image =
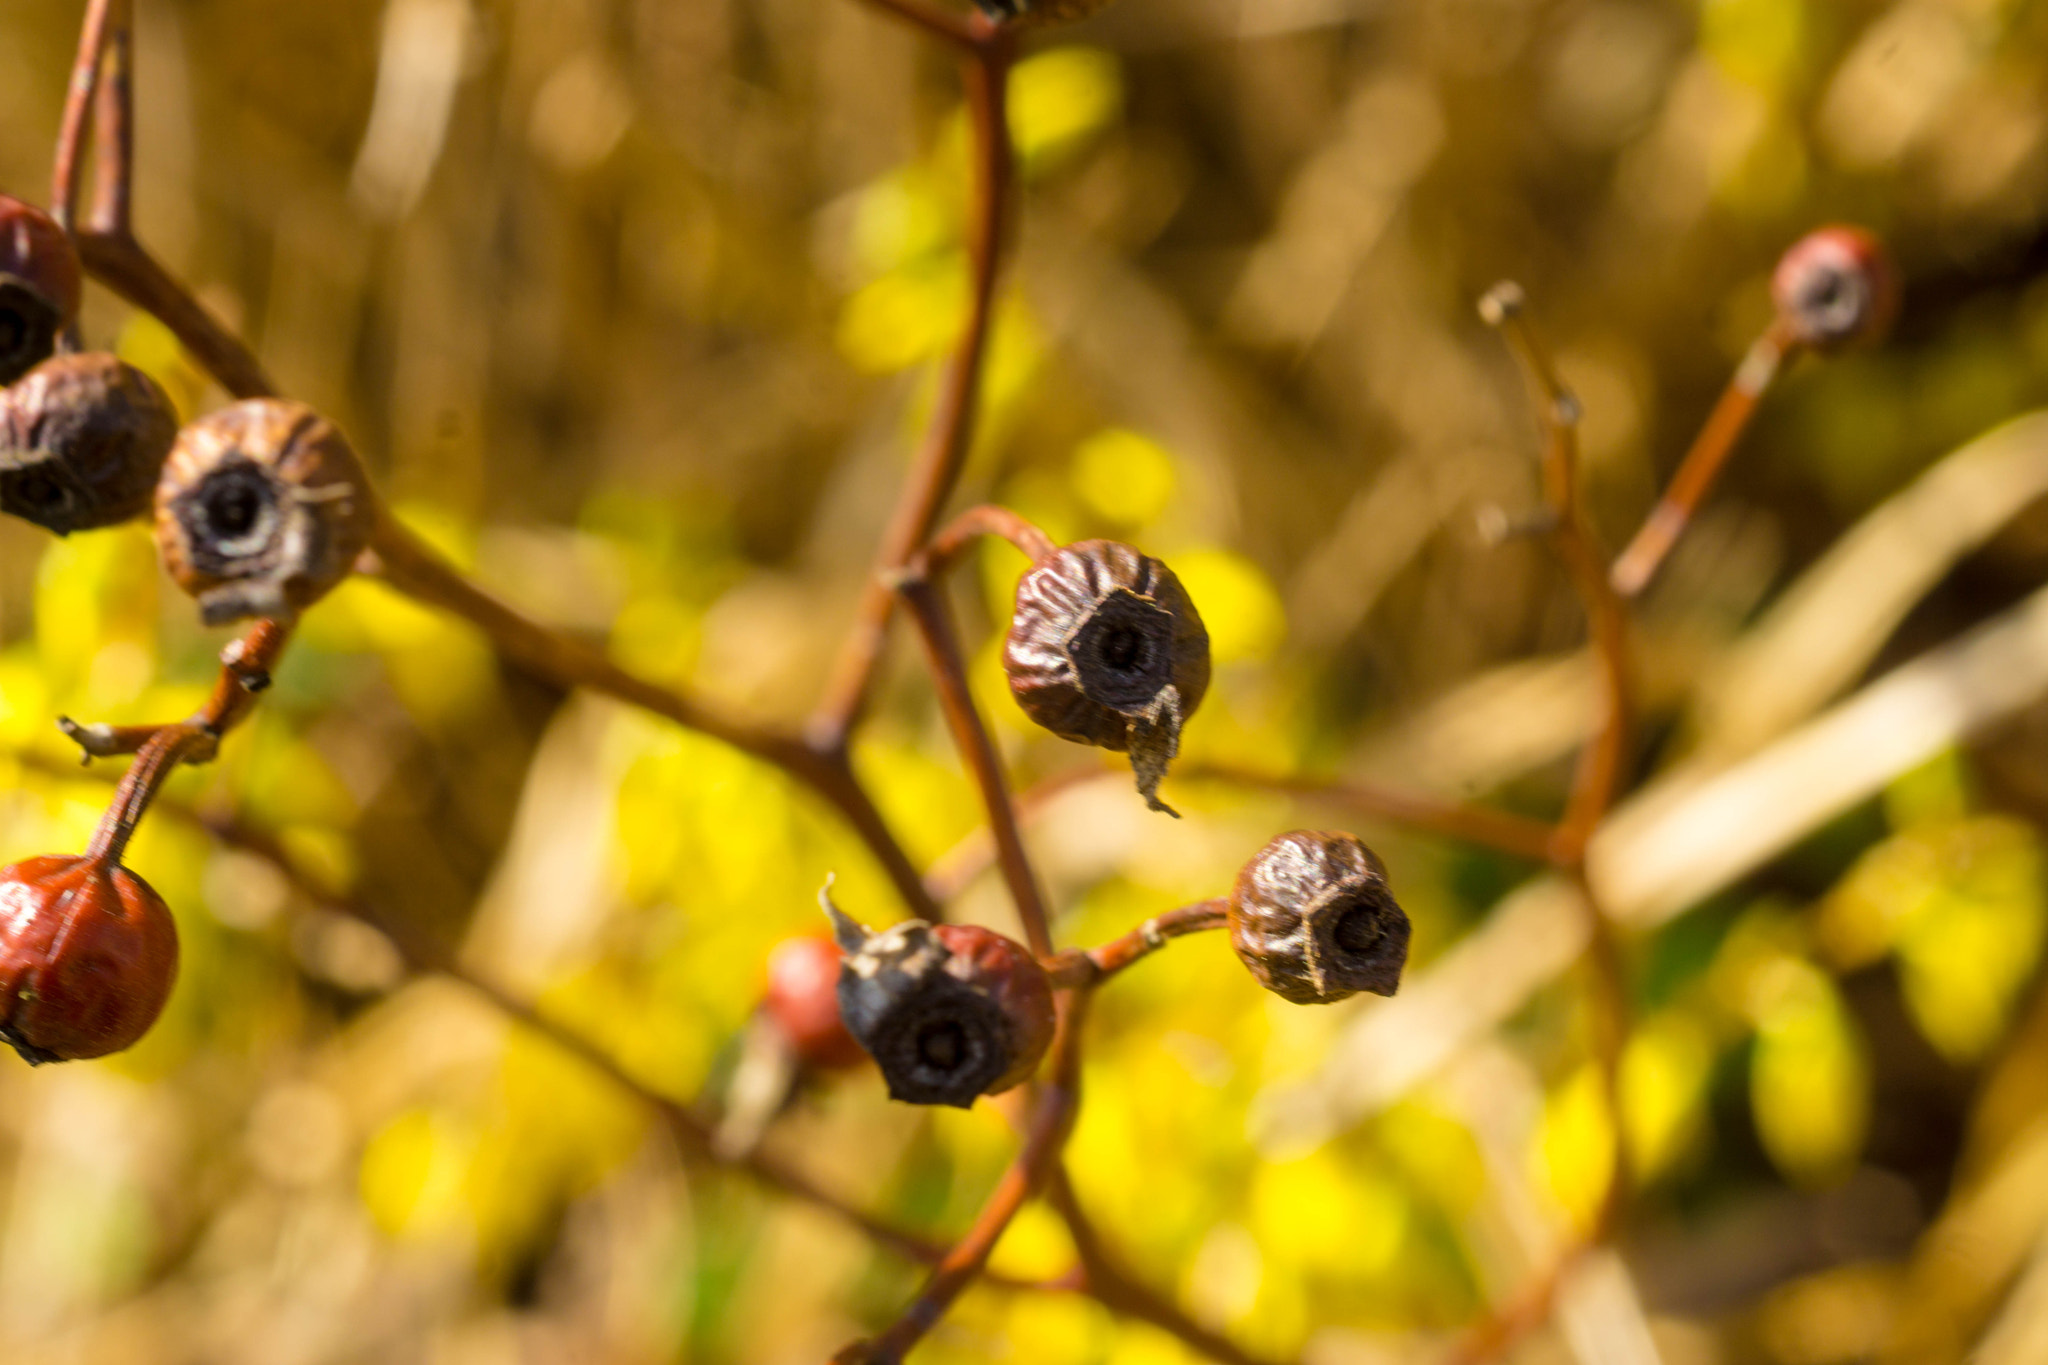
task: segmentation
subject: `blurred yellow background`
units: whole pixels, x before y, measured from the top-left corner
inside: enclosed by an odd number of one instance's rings
[[[1617,1119],[1590,1064],[1579,927],[1557,886],[1511,858],[1367,825],[1416,928],[1403,995],[1303,1010],[1260,992],[1216,935],[1175,945],[1103,993],[1071,1161],[1081,1196],[1143,1274],[1258,1353],[1331,1365],[1430,1360],[1548,1268],[1599,1208],[1620,1153],[1639,1190],[1613,1261],[1596,1259],[1516,1360],[1782,1363],[2048,1359],[2048,1004],[2039,993],[2048,784],[2048,415],[2048,130],[2048,6],[1993,0],[1121,0],[1093,21],[1033,38],[1010,95],[1023,190],[966,500],[1000,499],[1055,535],[1127,538],[1174,566],[1211,628],[1218,672],[1181,761],[1369,777],[1551,814],[1593,711],[1580,612],[1538,539],[1488,543],[1476,526],[1535,507],[1535,426],[1518,375],[1471,305],[1497,277],[1521,280],[1583,406],[1588,500],[1610,546],[1629,534],[1759,327],[1777,252],[1814,224],[1856,220],[1887,238],[1907,278],[1901,323],[1883,347],[1792,369],[1637,621],[1646,786],[1595,844],[1594,873],[1623,929],[1635,999]],[[304,397],[347,428],[405,519],[532,614],[602,639],[620,662],[761,717],[800,718],[843,631],[965,305],[965,117],[946,55],[853,0],[138,0],[138,231]],[[128,1055],[35,1071],[0,1058],[0,1359],[31,1365],[816,1361],[901,1308],[918,1276],[820,1213],[683,1158],[635,1100],[451,982],[406,979],[390,944],[170,809],[148,823],[129,858],[178,912],[185,967],[164,1022]],[[679,1100],[720,1093],[774,942],[818,927],[816,886],[871,923],[898,917],[887,880],[824,806],[780,775],[705,738],[501,668],[474,630],[357,581],[311,612],[273,691],[212,767],[175,778],[173,800],[275,832],[306,881],[422,927]],[[107,794],[103,772],[74,773],[51,720],[158,721],[197,704],[221,642],[161,580],[141,527],[52,540],[0,525],[0,860],[81,847]],[[1351,822],[1342,811],[1170,776],[1181,823],[1147,814],[1116,767],[1032,729],[1005,695],[997,642],[1021,559],[998,544],[978,551],[968,625],[974,685],[1022,784],[1100,767],[1044,804],[1030,832],[1066,944],[1094,944],[1228,881],[1274,832]],[[1015,1149],[1002,1116],[892,1106],[866,1071],[809,1094],[769,1138],[850,1199],[941,1236],[958,1234]],[[899,648],[855,761],[922,864],[969,834],[977,805],[909,648]],[[919,1360],[1166,1365],[1187,1349],[1082,1297],[974,1289]],[[42,199],[81,5],[12,0],[0,12],[0,188]],[[159,326],[96,292],[85,330],[161,379],[190,416],[222,401]],[[1072,1264],[1059,1222],[1027,1209],[995,1263],[1028,1278]],[[1013,928],[999,884],[984,876],[960,895],[961,917]]]

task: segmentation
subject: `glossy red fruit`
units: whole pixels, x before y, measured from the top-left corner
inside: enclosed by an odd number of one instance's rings
[[[151,1028],[167,1000],[177,973],[179,950],[174,921],[163,901],[140,877],[105,858],[88,856],[42,856],[0,869],[0,1036],[32,1064],[99,1057],[130,1047]]]
[[[24,201],[0,193],[0,385],[9,384],[54,353],[58,337],[77,315],[82,287],[82,267],[71,239],[47,213]]]
[[[1054,1032],[1055,1014],[1050,977],[1023,944],[979,926],[906,921],[874,933],[834,909],[830,909],[844,957],[838,984],[840,1011],[849,1031],[878,1062],[892,1098],[913,1103],[970,1107],[978,1096],[1003,1092],[1029,1079],[1049,1046]]]
[[[1810,232],[1787,249],[1773,272],[1772,289],[1774,305],[1799,342],[1816,350],[1829,351],[1878,338],[1891,324],[1899,305],[1899,277],[1884,246],[1875,235],[1860,227],[1833,224]]]
[[[800,1062],[820,1070],[846,1069],[864,1062],[867,1055],[847,1029],[841,1017],[838,995],[842,953],[836,944],[823,936],[802,936],[784,940],[773,949],[767,963],[768,983],[763,1005],[766,1014],[782,1032]]]

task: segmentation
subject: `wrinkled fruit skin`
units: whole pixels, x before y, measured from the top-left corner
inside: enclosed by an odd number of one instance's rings
[[[912,1103],[969,1107],[978,1096],[1008,1090],[1029,1078],[1050,1044],[1054,1028],[1053,990],[1045,971],[1022,944],[975,925],[937,925],[913,919],[866,938],[842,963],[838,986],[839,1010],[849,1031],[879,1064],[892,1098]]]
[[[1198,706],[1210,681],[1209,639],[1197,610],[1179,581],[1163,563],[1119,542],[1093,539],[1062,547],[1038,562],[1019,581],[1003,664],[1013,697],[1034,722],[1068,740],[1132,753],[1141,791],[1156,808],[1156,784],[1178,747],[1179,728]]]
[[[118,524],[146,513],[152,505],[156,484],[177,433],[176,411],[166,393],[147,375],[110,354],[93,352],[56,356],[39,365],[0,394],[0,509],[61,535]]]
[[[1816,229],[1793,244],[1781,257],[1772,277],[1773,304],[1801,344],[1827,352],[1878,338],[1888,328],[1898,309],[1899,277],[1882,243],[1870,232],[1854,226],[1835,225]]]
[[[1240,870],[1229,899],[1228,918],[1233,948],[1262,985],[1296,1004],[1332,1003],[1362,991],[1391,997],[1396,992],[1409,945],[1410,922],[1388,889],[1384,869],[1375,855],[1353,835],[1332,832],[1296,831],[1276,837]]]
[[[175,924],[165,904],[143,880],[121,866],[84,856],[43,856],[0,869],[0,1036],[32,1064],[99,1057],[125,1049],[140,1039],[160,1015],[176,977],[179,953]]]
[[[865,1062],[867,1053],[848,1031],[841,1017],[838,994],[842,952],[831,940],[817,935],[786,939],[775,947],[767,960],[768,982],[763,1007],[768,1017],[778,1026],[801,1063],[820,1070],[840,1070]]]
[[[305,405],[285,400],[259,399],[234,404],[187,426],[177,438],[156,490],[156,533],[161,555],[174,580],[198,601],[203,621],[213,626],[256,615],[288,622],[345,578],[369,538],[374,509],[360,462],[338,428]]]
[[[77,315],[82,287],[82,267],[71,239],[47,213],[25,202],[0,193],[0,385],[10,384],[54,354],[59,336]]]

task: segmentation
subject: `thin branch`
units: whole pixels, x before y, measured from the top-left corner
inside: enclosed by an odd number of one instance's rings
[[[237,399],[273,396],[278,390],[248,346],[199,302],[140,243],[127,233],[85,230],[75,237],[85,271],[131,304],[158,318],[200,365]]]
[[[1052,1077],[1038,1086],[1025,1144],[981,1209],[971,1229],[941,1260],[921,1292],[887,1330],[871,1340],[854,1343],[833,1358],[844,1365],[899,1365],[906,1353],[937,1323],[969,1285],[982,1275],[999,1239],[1026,1202],[1043,1188],[1057,1163],[1080,1104],[1080,1038],[1090,994],[1087,990],[1068,990],[1060,995],[1058,1032],[1053,1043]]]
[[[81,171],[93,118],[94,98],[111,30],[126,26],[130,0],[88,0],[77,55],[71,72],[53,164],[51,207],[54,218],[68,230],[76,229],[82,186]]]
[[[978,826],[928,866],[924,879],[928,894],[942,906],[954,899],[995,862],[995,845],[988,826]],[[1085,766],[1067,769],[1011,797],[1020,824],[1031,824],[1056,797],[1074,786],[1114,776],[1128,781],[1127,769]]]
[[[1224,927],[1227,923],[1228,899],[1214,898],[1175,909],[1150,918],[1124,936],[1091,950],[1067,950],[1047,960],[1044,964],[1056,987],[1095,986],[1158,950],[1175,938]]]
[[[1013,157],[1005,109],[1009,73],[1015,50],[1014,36],[1002,25],[980,19],[967,22],[975,37],[963,50],[963,74],[974,153],[973,219],[969,235],[971,282],[969,313],[959,347],[949,365],[923,445],[882,541],[875,574],[865,588],[852,629],[835,664],[807,731],[814,745],[827,752],[844,748],[871,690],[895,605],[894,582],[933,531],[957,484],[971,444],[992,322],[1004,227],[1013,174]],[[906,17],[923,7],[908,0],[872,0]]]
[[[1102,1237],[1081,1206],[1063,1162],[1055,1167],[1046,1184],[1045,1199],[1067,1226],[1082,1267],[1084,1291],[1114,1311],[1148,1323],[1224,1365],[1272,1365],[1190,1317],[1169,1296],[1139,1281],[1109,1252]]]
[[[1782,316],[1774,320],[1750,347],[1664,491],[1629,544],[1616,559],[1609,574],[1612,587],[1623,597],[1638,596],[1654,577],[1725,466],[1763,396],[1785,364],[1797,354],[1800,347]]]
[[[900,589],[919,628],[935,690],[960,753],[976,781],[986,809],[997,857],[1033,954],[1048,957],[1053,950],[1047,911],[1025,848],[1001,756],[974,703],[954,630],[938,587],[919,574],[903,581]]]
[[[1043,530],[1014,510],[995,504],[978,504],[963,511],[932,537],[923,554],[925,571],[933,577],[942,576],[976,539],[986,536],[1004,538],[1034,564],[1053,554],[1057,547]]]
[[[1619,1123],[1621,1058],[1629,1026],[1630,1006],[1624,960],[1616,933],[1586,873],[1586,849],[1592,834],[1612,807],[1630,743],[1632,704],[1625,606],[1610,582],[1607,564],[1586,517],[1580,496],[1577,428],[1581,406],[1558,376],[1552,357],[1529,320],[1520,286],[1505,282],[1487,293],[1480,306],[1483,318],[1504,333],[1540,400],[1540,419],[1546,435],[1541,474],[1545,501],[1556,516],[1549,537],[1585,612],[1601,679],[1601,723],[1595,736],[1579,753],[1567,806],[1551,848],[1551,861],[1577,886],[1587,920],[1594,1014],[1592,1051],[1598,1066],[1610,1121]],[[1614,1167],[1597,1220],[1602,1234],[1618,1220],[1630,1178],[1624,1144],[1616,1143]]]
[[[628,702],[772,763],[814,790],[841,813],[886,872],[913,913],[932,920],[939,917],[938,907],[925,892],[923,880],[854,773],[845,755],[820,753],[798,738],[721,715],[695,699],[632,674],[591,647],[530,620],[472,583],[381,507],[362,567],[408,595],[461,617],[484,631],[500,654],[566,687],[582,687]]]

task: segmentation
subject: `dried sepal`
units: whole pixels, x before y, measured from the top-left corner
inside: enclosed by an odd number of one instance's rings
[[[982,927],[909,920],[879,932],[868,930],[837,909],[823,892],[820,896],[845,955],[837,988],[841,1015],[850,1034],[877,1060],[892,1098],[912,1103],[969,1107],[977,1097],[1010,1089],[1030,1077],[1050,1044],[1054,1029],[1053,988],[1043,968],[1023,945]]]
[[[1131,753],[1138,788],[1151,808],[1175,814],[1158,798],[1157,788],[1178,748],[1181,729],[1205,695],[1210,675],[1209,638],[1194,604],[1169,568],[1126,544],[1095,539],[1061,547],[1038,562],[1019,580],[1003,664],[1013,696],[1035,722],[1068,740]]]
[[[1396,993],[1410,938],[1410,922],[1387,886],[1384,868],[1372,851],[1352,834],[1297,830],[1275,838],[1240,869],[1229,900],[1228,919],[1233,946],[1253,975],[1268,989],[1297,1004],[1330,1003],[1363,991],[1390,996]]]
[[[109,858],[90,856],[40,856],[0,869],[0,1038],[32,1064],[98,1057],[125,1049],[140,1039],[159,1016],[175,980],[179,955],[175,924],[165,904],[142,879]]]
[[[1889,326],[1898,308],[1900,282],[1888,253],[1875,235],[1857,226],[1835,225],[1814,230],[1798,240],[1781,257],[1772,275],[1772,299],[1781,319],[1801,344],[1820,351],[1831,351],[1878,338]]]
[[[374,515],[373,496],[359,461],[341,431],[311,408],[296,402],[263,398],[236,403],[191,424],[179,434],[156,490],[156,532],[161,554],[172,577],[198,601],[204,622],[214,626],[252,615],[288,621],[344,579],[367,542]]]
[[[69,235],[44,211],[15,197],[0,194],[0,385],[10,384],[54,354],[60,337],[78,313],[82,285],[82,267]]]
[[[142,371],[107,353],[91,352],[50,357],[0,394],[0,509],[59,534],[119,524],[149,511],[160,474],[177,432],[176,412],[166,393]]]

